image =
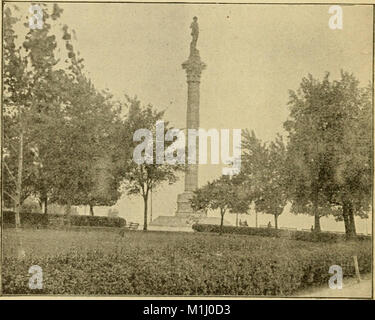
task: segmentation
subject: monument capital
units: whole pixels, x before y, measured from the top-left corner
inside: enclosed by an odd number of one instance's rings
[[[201,72],[206,68],[206,64],[200,60],[199,53],[198,54],[199,55],[192,57],[191,55],[188,60],[182,64],[182,68],[185,69],[187,76],[187,82],[200,82]]]

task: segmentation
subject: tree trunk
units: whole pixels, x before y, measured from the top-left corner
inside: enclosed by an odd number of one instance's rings
[[[350,223],[348,211],[348,205],[345,201],[343,204],[343,216],[345,231],[346,235],[350,235]]]
[[[19,260],[25,256],[25,252],[23,248],[22,240],[20,234],[21,221],[20,220],[21,195],[22,191],[22,185],[23,163],[23,142],[24,136],[22,123],[21,111],[19,107],[20,117],[20,125],[21,123],[19,145],[18,164],[17,183],[16,187],[17,195],[16,193],[15,214],[15,226],[16,236],[18,244],[17,249],[17,253]]]
[[[274,217],[275,225],[275,229],[278,229],[278,214],[275,214]]]
[[[147,231],[147,222],[148,200],[148,195],[146,195],[148,194],[144,195],[144,223],[143,230],[146,231]]]
[[[93,216],[94,216],[94,208],[93,210],[94,206],[90,204],[89,206],[90,208],[90,215]]]
[[[345,232],[348,237],[352,237],[356,235],[356,230],[355,225],[354,214],[353,205],[349,201],[345,201],[343,204],[343,215],[345,227]]]
[[[225,210],[221,210],[221,220],[220,229],[220,233],[218,234],[222,235],[223,231],[223,222],[224,218]]]
[[[349,218],[351,230],[351,234],[352,236],[356,236],[356,229],[354,215],[354,211],[352,206],[351,209],[349,213]]]
[[[321,232],[320,221],[320,217],[318,213],[315,213],[314,218],[314,231],[317,232]]]
[[[152,221],[152,212],[153,208],[152,199],[153,195],[152,194],[152,187],[150,187],[151,196],[150,197],[150,224]]]
[[[44,214],[47,214],[48,212],[48,198],[46,198],[48,197],[44,198],[43,202],[44,204]]]
[[[19,144],[18,165],[17,181],[16,192],[15,214],[15,219],[16,229],[20,228],[21,224],[20,217],[21,197],[22,189],[22,182],[23,162],[23,128],[21,128]]]
[[[321,230],[320,223],[320,219],[317,200],[316,198],[313,204],[314,222],[314,232],[320,232]]]

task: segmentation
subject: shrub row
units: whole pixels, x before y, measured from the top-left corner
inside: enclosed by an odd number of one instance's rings
[[[122,227],[126,225],[125,219],[118,217],[89,216],[69,215],[46,214],[36,213],[20,213],[21,226],[26,227],[32,227],[43,228],[55,225],[56,221],[59,221],[59,223],[72,226],[89,226],[112,227]],[[5,226],[15,227],[15,213],[11,211],[2,211],[2,221]]]
[[[82,216],[77,215],[73,216],[70,216],[70,221],[71,225],[76,226],[86,226],[117,227],[122,227],[126,225],[125,219],[119,217],[115,217],[93,216]]]
[[[164,235],[164,239],[157,242],[159,246],[154,248],[148,243],[143,243],[141,238],[134,238],[138,246],[129,246],[128,240],[132,243],[133,233],[124,243],[120,242],[111,250],[98,249],[82,250],[73,249],[68,252],[59,253],[49,256],[30,255],[22,260],[9,256],[4,258],[3,267],[3,294],[37,294],[100,295],[110,294],[143,295],[291,295],[312,285],[327,285],[328,279],[333,275],[328,272],[331,265],[341,265],[344,277],[355,275],[352,255],[357,255],[361,274],[371,272],[371,243],[350,242],[345,243],[297,244],[293,241],[282,239],[239,237],[217,237],[211,234],[194,234],[171,237]],[[39,265],[43,270],[43,290],[29,290],[28,285],[29,277],[28,270],[31,265]]]
[[[346,238],[346,234],[342,234],[327,232],[313,232],[303,231],[285,230],[270,228],[261,228],[243,227],[227,226],[223,226],[222,232],[228,234],[233,234],[250,235],[257,236],[274,237],[279,238],[281,237],[293,240],[298,240],[316,242],[335,242],[347,239]],[[195,231],[200,232],[209,232],[220,233],[220,225],[198,224],[194,224],[192,227]],[[356,238],[358,240],[371,240],[370,236],[361,235],[357,235]]]
[[[346,238],[348,237],[344,234],[335,233],[329,232],[323,232],[315,233],[317,232],[296,231],[292,231],[291,234],[291,239],[296,240],[308,241],[317,242],[335,242],[348,239]],[[371,236],[365,235],[356,235],[354,239],[357,240],[363,241],[367,240],[371,240]]]
[[[259,236],[276,237],[280,237],[284,234],[285,235],[289,233],[285,230],[276,229],[272,228],[261,228],[241,227],[227,226],[223,226],[222,232],[228,234],[235,234],[250,235]],[[200,224],[195,224],[191,227],[196,231],[201,232],[209,232],[220,233],[220,225]]]

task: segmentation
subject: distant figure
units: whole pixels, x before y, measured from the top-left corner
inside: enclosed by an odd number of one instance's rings
[[[272,225],[270,221],[269,222],[267,226],[268,228],[272,228]]]
[[[315,231],[314,230],[314,226],[312,224],[311,228],[311,232]]]
[[[248,226],[247,220],[241,221],[240,219],[239,224],[241,226]]]

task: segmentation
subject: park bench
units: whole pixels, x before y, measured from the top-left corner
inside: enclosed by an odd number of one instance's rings
[[[119,234],[120,234],[121,237],[124,237],[125,231],[130,230],[137,230],[139,226],[139,223],[130,222],[127,226],[125,226],[121,229]]]
[[[139,223],[130,222],[128,226],[124,227],[127,229],[132,230],[137,230],[139,225]]]

